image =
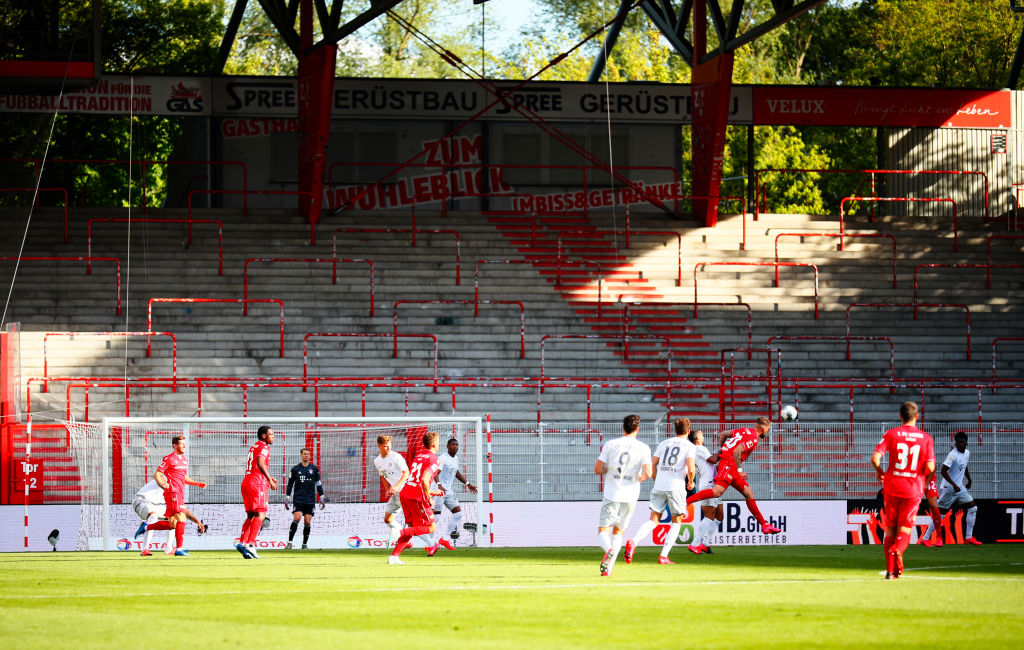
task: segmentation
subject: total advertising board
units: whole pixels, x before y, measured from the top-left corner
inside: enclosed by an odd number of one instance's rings
[[[764,536],[742,501],[724,501],[724,517],[711,541],[711,546],[746,546],[880,544],[883,527],[878,500],[788,501],[758,501],[763,514],[783,532]],[[600,502],[501,502],[493,504],[493,531],[488,527],[490,516],[479,517],[466,506],[466,522],[476,525],[477,533],[463,528],[458,545],[491,545],[501,547],[594,546]],[[102,547],[93,510],[93,536],[80,535],[80,506],[29,505],[27,529],[24,506],[0,506],[0,552],[53,550],[47,538],[53,530],[59,530],[58,551],[75,550],[76,546],[96,550]],[[384,550],[389,530],[383,525],[383,504],[331,504],[313,518],[310,547],[361,550]],[[186,548],[198,550],[225,550],[234,547],[244,514],[240,504],[198,504],[191,507],[196,516],[211,524],[206,535],[198,535],[194,523],[187,524]],[[973,535],[984,543],[1024,543],[1024,500],[978,499],[979,510]],[[142,539],[133,536],[141,521],[128,505],[111,506],[111,550],[139,551]],[[291,514],[276,504],[269,512],[270,521],[259,537],[263,549],[282,549],[286,546]],[[963,511],[953,511],[943,518],[943,536],[947,544],[962,544],[966,535]],[[695,529],[694,511],[686,513],[677,543],[691,544]],[[640,502],[625,535],[631,536],[650,515],[645,502]],[[661,545],[668,530],[668,519],[664,517],[643,545]],[[931,520],[923,510],[918,516],[911,542],[916,543]],[[166,537],[162,531],[154,535],[155,548],[162,551]],[[438,523],[446,526],[447,513]]]

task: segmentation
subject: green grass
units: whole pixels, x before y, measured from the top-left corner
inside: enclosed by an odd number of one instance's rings
[[[632,565],[619,561],[611,577],[599,577],[597,548],[461,550],[427,558],[422,550],[405,551],[406,566],[388,566],[383,551],[265,551],[261,561],[245,561],[235,552],[194,552],[190,558],[140,557],[135,553],[32,553],[0,555],[0,648],[176,647],[443,648],[472,647],[522,648],[863,647],[890,645],[930,647],[1022,647],[1024,637],[1024,547],[992,544],[980,548],[947,545],[941,549],[911,548],[906,555],[907,573],[900,581],[885,581],[880,547],[720,547],[713,556],[692,557],[683,546],[674,551],[675,566],[655,565],[656,548],[640,548]]]

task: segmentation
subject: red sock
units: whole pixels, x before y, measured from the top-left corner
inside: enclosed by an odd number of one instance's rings
[[[746,504],[749,510],[755,517],[759,523],[763,526],[766,522],[766,520],[761,513],[758,507],[756,501],[752,498],[748,498],[750,499],[746,499]]]
[[[185,522],[182,521],[177,523],[175,530],[176,541],[176,545],[179,549],[183,547],[183,542],[185,527]]]
[[[147,525],[147,530],[166,530],[170,529],[170,525],[169,521],[165,520],[161,520]]]
[[[894,540],[892,549],[901,554],[903,554],[909,546],[910,540],[910,534],[902,531],[897,533],[895,540]]]
[[[248,537],[249,539],[249,543],[253,544],[257,541],[257,537],[262,528],[262,524],[263,520],[258,516],[250,519],[249,533]]]
[[[247,518],[242,527],[242,532],[240,538],[240,542],[244,544],[251,543],[251,531],[253,522],[258,521],[258,518]]]
[[[930,507],[930,514],[936,531],[940,530],[941,524],[941,513],[938,507]]]
[[[689,504],[695,503],[695,502],[714,497],[713,488],[709,488],[697,492],[686,499],[686,503]]]
[[[884,543],[883,547],[885,554],[886,569],[887,573],[893,573],[895,569],[895,560],[893,554],[889,552],[891,545],[885,544]]]
[[[404,549],[408,547],[409,544],[412,537],[408,535],[402,535],[396,542],[395,546],[392,553],[393,556],[399,556]]]
[[[430,527],[426,525],[422,525],[420,526],[416,526],[405,528],[401,530],[401,535],[410,537],[429,534],[430,532]]]

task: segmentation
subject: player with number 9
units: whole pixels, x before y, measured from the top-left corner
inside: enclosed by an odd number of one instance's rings
[[[871,457],[871,464],[882,484],[885,531],[883,546],[886,562],[886,579],[898,579],[903,573],[903,554],[909,545],[915,517],[924,494],[925,478],[935,472],[934,443],[932,437],[916,426],[919,412],[917,404],[908,400],[899,407],[902,426],[887,431],[876,447]],[[887,453],[888,457],[887,469],[883,472],[881,465],[882,456]]]

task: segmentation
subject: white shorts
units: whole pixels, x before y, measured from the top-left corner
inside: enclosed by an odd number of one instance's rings
[[[658,491],[652,490],[650,494],[650,508],[652,512],[659,513],[663,512],[667,507],[672,517],[675,517],[685,514],[687,510],[686,497],[685,491]]]
[[[973,497],[966,489],[962,488],[959,492],[955,492],[951,486],[947,484],[942,487],[939,491],[938,500],[938,507],[943,510],[947,510],[957,503],[961,503],[965,504],[973,501]]]
[[[148,520],[152,513],[162,514],[166,507],[165,504],[155,504],[147,500],[140,497],[134,497],[132,504],[133,509],[138,516],[144,521]]]
[[[447,494],[435,496],[433,503],[433,512],[439,515],[442,511],[442,505],[450,511],[454,511],[456,508],[460,508],[460,503],[457,497],[452,492],[445,492]]]
[[[605,528],[614,526],[622,530],[627,528],[632,517],[636,502],[613,502],[606,499],[602,501],[599,519],[599,528]]]
[[[712,497],[694,503],[693,505],[700,507],[711,507],[716,508],[721,502],[721,497]],[[697,491],[713,488],[714,484],[713,480],[705,484],[703,484],[697,487]]]
[[[386,514],[393,514],[402,510],[398,491],[397,493],[396,491],[385,504],[384,510]]]

